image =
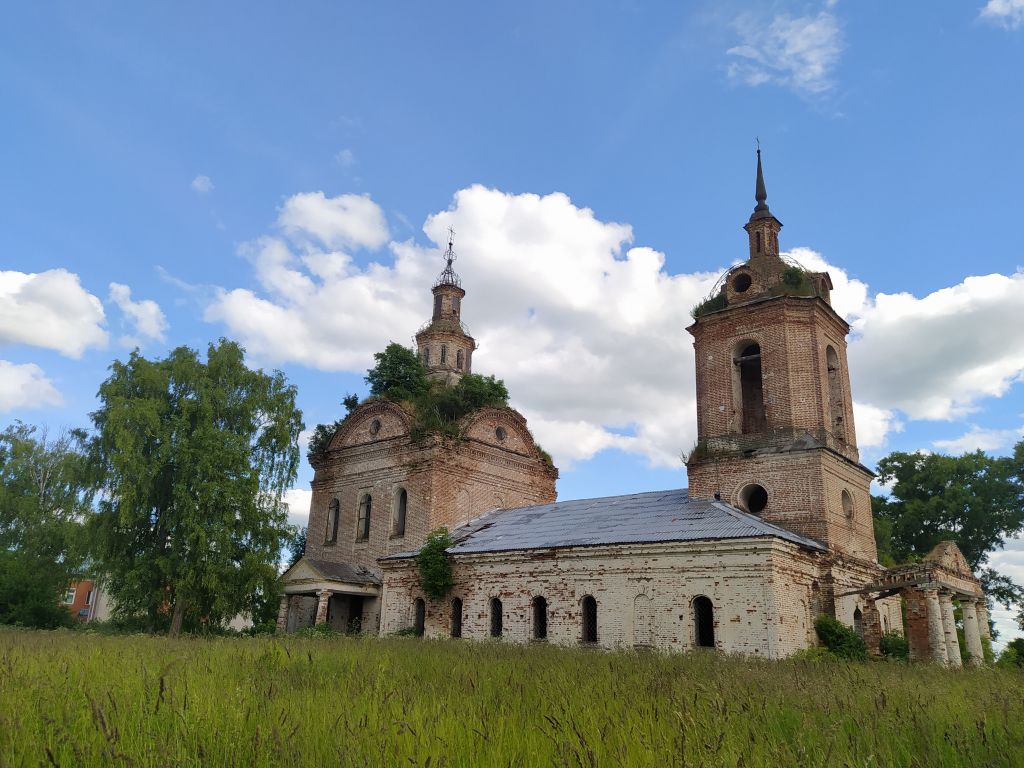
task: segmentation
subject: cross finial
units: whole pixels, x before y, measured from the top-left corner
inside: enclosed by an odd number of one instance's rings
[[[450,267],[454,260],[457,258],[453,247],[455,232],[453,227],[449,226],[448,231],[449,235],[448,248],[445,254],[445,258],[448,266]]]

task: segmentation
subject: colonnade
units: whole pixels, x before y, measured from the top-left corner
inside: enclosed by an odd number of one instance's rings
[[[952,667],[962,667],[962,658],[954,619],[953,593],[948,590],[935,587],[924,587],[923,591],[927,607],[928,639],[933,661]],[[987,608],[983,599],[960,597],[965,641],[968,655],[968,664],[979,665],[984,662],[982,636],[988,636],[988,621]]]

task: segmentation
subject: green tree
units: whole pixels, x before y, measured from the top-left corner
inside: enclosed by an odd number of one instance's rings
[[[183,626],[214,626],[242,611],[258,615],[276,592],[277,568],[282,548],[292,537],[282,497],[295,478],[299,457],[298,436],[304,424],[295,403],[296,392],[280,372],[253,371],[244,365],[244,349],[225,339],[209,346],[205,364],[194,350],[180,346],[163,359],[151,361],[134,352],[126,363],[114,361],[109,378],[99,387],[100,408],[92,416],[97,432],[91,448],[104,494],[93,522],[96,558],[109,578],[109,590],[121,615],[145,614],[154,629],[170,612],[170,634],[177,635]]]
[[[85,433],[80,431],[64,433],[52,440],[34,427],[17,422],[0,433],[0,622],[39,627],[50,627],[71,624],[71,616],[59,602],[59,597],[80,572],[84,556],[83,521],[90,512],[92,497],[84,448]]]
[[[1018,638],[1009,642],[1000,655],[997,662],[1000,666],[1011,667],[1024,668],[1024,638]]]
[[[412,350],[392,341],[383,351],[374,354],[375,366],[369,370],[365,379],[370,388],[370,396],[383,397],[396,401],[412,401],[429,391],[429,383],[426,369]]]
[[[301,559],[305,552],[307,540],[308,527],[302,526],[297,528],[294,537],[289,546],[289,552],[290,554],[288,568],[292,567]]]
[[[981,580],[989,597],[1007,607],[1024,604],[1024,588],[987,566],[989,555],[1024,529],[1024,441],[1020,441],[1010,457],[993,457],[979,451],[958,456],[895,452],[880,461],[878,467],[879,481],[892,488],[890,498],[874,497],[872,503],[880,553],[900,562],[922,558],[941,540],[954,540]],[[1024,621],[1023,611],[1018,621]]]

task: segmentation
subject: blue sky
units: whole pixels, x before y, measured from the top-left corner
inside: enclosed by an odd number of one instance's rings
[[[218,3],[23,3],[9,9],[0,36],[0,202],[6,226],[0,276],[0,417],[59,427],[85,425],[108,364],[137,344],[148,356],[229,336],[246,344],[252,364],[282,368],[297,386],[307,426],[338,417],[344,393],[366,391],[360,375],[388,340],[407,342],[429,312],[429,291],[447,226],[455,226],[467,322],[481,344],[475,369],[506,378],[516,404],[562,468],[562,499],[686,485],[679,457],[695,440],[688,310],[745,251],[744,223],[753,205],[753,138],[761,137],[771,208],[785,224],[781,246],[809,266],[827,266],[837,284],[836,305],[852,324],[850,359],[862,457],[869,465],[891,450],[1006,450],[1024,434],[1024,320],[1020,196],[1024,115],[1024,0],[920,3],[840,2],[544,3]],[[1024,580],[1024,542],[993,558],[1001,569]],[[304,467],[293,500],[300,510],[311,471]]]

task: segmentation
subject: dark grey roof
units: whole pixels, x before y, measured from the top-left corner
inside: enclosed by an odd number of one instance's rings
[[[824,551],[825,547],[816,541],[799,535],[721,502],[689,499],[687,489],[679,489],[591,499],[575,500],[488,512],[451,532],[455,543],[448,551],[455,555],[527,549],[560,548],[617,544],[736,539],[741,538],[776,537],[807,548]],[[412,556],[415,552],[390,556],[395,559]]]
[[[356,584],[364,584],[381,585],[381,580],[371,571],[363,566],[309,558],[305,558],[307,563],[327,579]]]

